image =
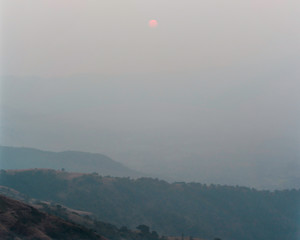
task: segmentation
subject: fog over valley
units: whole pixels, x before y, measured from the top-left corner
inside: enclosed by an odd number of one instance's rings
[[[290,74],[289,69],[276,69],[277,74],[271,74],[267,71],[256,74],[251,71],[246,73],[225,70],[214,72],[206,70],[201,74],[161,74],[110,76],[92,76],[88,75],[56,78],[28,77],[5,77],[2,81],[3,94],[2,121],[2,145],[31,147],[54,151],[77,150],[98,153],[103,153],[132,168],[143,172],[156,174],[180,181],[198,181],[210,183],[236,184],[259,187],[295,187],[299,182],[299,141],[298,122],[299,118],[297,89],[299,84],[295,74]],[[284,72],[291,75],[286,81]],[[274,178],[279,178],[275,184]]]
[[[299,69],[300,51],[299,14],[300,4],[296,1],[221,1],[162,1],[141,2],[136,0],[103,2],[95,1],[36,1],[2,0],[1,46],[1,145],[9,146],[30,147],[53,151],[77,150],[104,154],[136,170],[180,181],[198,181],[210,183],[235,184],[259,187],[281,188],[299,186],[298,172],[299,168]],[[147,25],[151,18],[156,20],[158,26],[151,28]]]

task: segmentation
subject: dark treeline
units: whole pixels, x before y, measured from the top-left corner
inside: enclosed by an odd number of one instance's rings
[[[175,183],[171,184],[157,179],[143,178],[134,180],[126,178],[103,177],[96,174],[88,174],[76,176],[66,172],[59,172],[52,170],[36,170],[11,172],[2,170],[0,177],[0,184],[10,187],[32,198],[54,201],[73,208],[92,212],[102,221],[113,223],[120,227],[124,225],[129,228],[134,228],[140,224],[144,224],[156,230],[161,234],[179,236],[183,233],[187,236],[197,236],[209,239],[219,236],[224,240],[228,239],[239,240],[263,240],[267,239],[278,240],[296,240],[299,215],[300,190],[273,191],[263,191],[242,187],[211,185],[196,183]]]

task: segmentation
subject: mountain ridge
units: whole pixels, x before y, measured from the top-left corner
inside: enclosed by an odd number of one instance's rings
[[[56,152],[40,150],[34,148],[20,147],[0,146],[0,169],[21,169],[42,168],[46,168],[60,170],[67,170],[71,172],[91,173],[96,172],[102,175],[109,175],[119,177],[137,177],[148,176],[146,174],[136,171],[118,162],[103,154],[97,153],[91,153],[79,151],[71,151],[71,150]]]
[[[67,172],[50,170],[40,170],[36,169],[24,171],[9,171],[1,170],[0,175],[0,184],[7,187],[12,188],[29,197],[45,201],[50,200],[74,209],[91,212],[100,220],[120,226],[126,224],[129,228],[133,228],[139,224],[144,224],[167,236],[179,236],[183,233],[188,236],[200,237],[210,239],[218,236],[225,240],[263,240],[267,239],[278,240],[297,240],[300,194],[300,189],[277,191],[259,191],[252,188],[234,186],[206,185],[207,184],[176,182],[171,184],[163,180],[148,178],[141,178],[135,179],[115,177],[104,177],[97,174],[86,174],[75,176]]]

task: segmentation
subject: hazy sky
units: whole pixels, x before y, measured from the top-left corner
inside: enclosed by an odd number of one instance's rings
[[[300,32],[300,0],[186,0],[155,0],[151,1],[137,0],[42,0],[1,0],[1,109],[1,145],[27,146],[53,150],[71,149],[105,153],[118,160],[141,169],[153,170],[166,163],[173,163],[172,167],[192,169],[196,166],[215,166],[232,164],[246,166],[251,161],[299,161],[299,142]],[[148,28],[149,19],[157,19],[158,28]]]
[[[108,1],[88,0],[1,0],[2,15],[2,65],[4,74],[22,75],[55,76],[81,74],[111,74],[190,71],[198,72],[202,68],[236,67],[262,64],[272,66],[280,61],[291,60],[299,57],[300,25],[299,17],[300,9],[300,4],[298,0],[247,0],[243,1],[235,0],[186,1],[178,0],[154,0],[150,1],[136,0],[112,0]],[[151,19],[158,19],[159,27],[151,30],[146,23]]]

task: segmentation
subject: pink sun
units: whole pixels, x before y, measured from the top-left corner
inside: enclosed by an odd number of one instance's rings
[[[158,24],[157,20],[155,20],[153,19],[149,21],[148,24],[150,28],[155,28],[159,25]]]

